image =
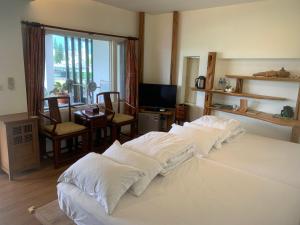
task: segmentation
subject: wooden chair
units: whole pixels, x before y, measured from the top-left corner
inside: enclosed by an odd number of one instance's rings
[[[103,96],[105,113],[107,117],[108,125],[110,126],[111,130],[111,134],[112,142],[116,140],[116,139],[120,140],[121,129],[123,126],[130,125],[130,138],[133,138],[135,136],[135,132],[137,120],[137,111],[135,107],[124,101],[124,106],[125,112],[129,112],[127,114],[121,113],[120,112],[120,102],[121,104],[120,96],[119,92],[113,92],[104,92],[96,94],[97,104],[100,104],[99,99],[99,98]],[[116,97],[117,107],[116,112],[113,108],[113,106],[111,98],[113,96],[115,100],[115,96]],[[125,136],[126,134],[121,133]]]
[[[48,101],[49,111],[49,116],[43,113],[40,113],[40,118],[42,122],[45,119],[49,120],[50,124],[47,125],[43,123],[40,123],[40,139],[41,149],[44,150],[42,153],[46,153],[45,149],[46,145],[45,138],[52,140],[53,151],[54,167],[57,168],[62,165],[74,161],[88,152],[89,148],[88,137],[88,130],[85,126],[81,125],[71,122],[71,112],[70,97],[66,96],[62,97],[56,97],[44,98],[42,102]],[[58,103],[60,101],[67,102],[68,112],[68,122],[62,122],[60,111]],[[61,140],[66,140],[68,151],[67,153],[62,153]],[[77,142],[79,137],[81,137],[81,143]],[[74,138],[75,140],[75,149],[74,146]]]

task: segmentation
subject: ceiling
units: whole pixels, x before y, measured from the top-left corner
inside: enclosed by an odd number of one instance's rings
[[[237,4],[258,1],[262,0],[94,0],[100,2],[117,7],[133,11],[142,12],[146,12],[155,14],[160,13],[176,11],[181,11],[198,9],[216,7]]]

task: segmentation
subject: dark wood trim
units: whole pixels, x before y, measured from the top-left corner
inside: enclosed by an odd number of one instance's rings
[[[91,39],[90,38],[91,47],[90,45],[91,56],[92,54],[91,61],[91,75],[90,80],[93,81],[93,74],[94,76],[93,71],[93,65],[94,61],[93,58],[94,60],[93,52],[93,48],[94,48],[93,44],[93,40]]]
[[[33,22],[25,21],[20,22],[23,24],[35,26],[39,26],[41,27],[55,29],[68,31],[81,33],[85,33],[91,35],[97,35],[113,37],[118,38],[122,38],[129,39],[138,40],[138,38],[134,37],[119,35],[110,34],[97,32],[91,31],[82,30],[78,29],[62,27],[58,26],[44,24]]]
[[[90,76],[89,63],[89,42],[88,44],[89,40],[87,39],[85,39],[85,47],[86,63],[86,67],[87,79],[88,83],[93,80],[91,78]]]
[[[64,36],[65,42],[65,51],[66,65],[66,69],[67,79],[70,79],[69,62],[69,50],[68,41],[68,37],[66,36]]]
[[[72,75],[74,83],[77,84],[76,74],[75,59],[75,44],[74,37],[71,37],[71,47],[72,63],[72,74],[74,75]],[[73,94],[74,92],[73,101],[76,102],[77,102],[76,99],[78,95],[78,91],[77,88],[79,86],[73,86],[73,91],[74,89]]]
[[[300,89],[299,87],[297,101],[296,103],[295,114],[295,119],[300,120]]]
[[[139,46],[138,63],[138,69],[139,79],[138,79],[141,84],[143,81],[144,63],[144,42],[145,24],[145,14],[144,12],[140,12],[139,15]]]
[[[80,101],[83,102],[83,96],[84,98],[83,92],[83,88],[82,83],[83,85],[82,74],[82,53],[81,38],[78,38],[78,52],[79,62],[78,60],[79,66],[79,74],[80,90]]]
[[[179,12],[175,11],[174,13],[173,11],[173,19],[172,38],[172,46],[171,59],[170,78],[170,83],[173,85],[177,85],[177,61],[178,43],[178,34],[179,16]]]

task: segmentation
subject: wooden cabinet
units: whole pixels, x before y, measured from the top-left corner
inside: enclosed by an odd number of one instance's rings
[[[15,173],[21,172],[27,170],[39,167],[40,163],[39,149],[38,142],[38,118],[29,118],[27,113],[20,113],[4,116],[0,116],[0,141],[1,163],[1,169],[9,175],[9,179],[12,180]]]
[[[175,121],[180,124],[181,123],[183,123],[187,121],[188,113],[188,105],[183,104],[179,104],[177,105],[176,106],[175,117]]]

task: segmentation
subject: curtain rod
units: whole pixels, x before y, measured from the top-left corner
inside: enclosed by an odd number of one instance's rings
[[[42,24],[34,22],[23,21],[20,23],[28,25],[37,26],[48,28],[63,30],[68,31],[83,33],[86,33],[92,35],[97,35],[113,37],[118,38],[123,38],[131,40],[138,40],[138,38],[134,37],[125,36],[119,35],[110,34],[95,32],[83,30],[77,29],[68,28],[57,26]]]

